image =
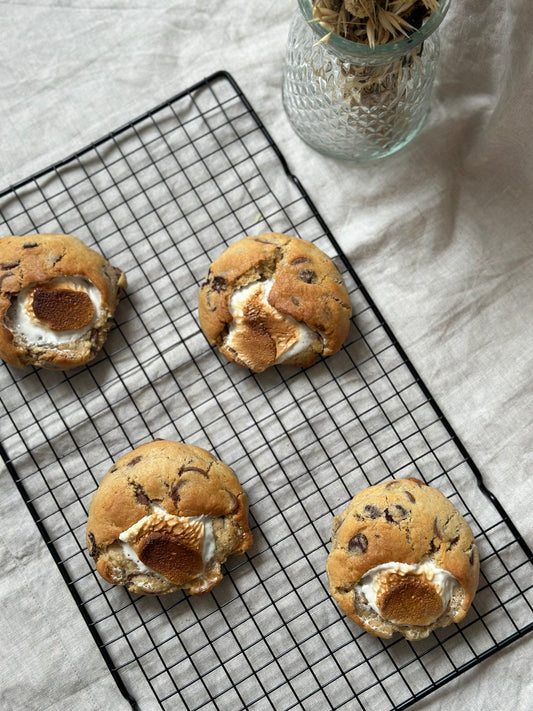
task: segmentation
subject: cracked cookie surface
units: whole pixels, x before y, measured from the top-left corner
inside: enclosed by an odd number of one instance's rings
[[[208,592],[222,579],[221,566],[229,555],[243,554],[253,542],[249,527],[247,498],[233,470],[204,449],[192,445],[164,440],[154,440],[138,447],[120,458],[105,475],[91,501],[86,530],[86,542],[99,574],[110,583],[125,586],[133,593],[161,595],[183,589],[196,595]]]
[[[373,635],[388,638],[396,631],[410,640],[424,639],[432,630],[462,620],[469,609],[477,588],[479,572],[479,555],[471,529],[454,505],[438,490],[412,478],[388,481],[368,488],[356,494],[345,510],[333,519],[332,544],[327,563],[327,574],[332,595],[343,612],[354,621]]]
[[[102,256],[72,235],[58,234],[36,234],[24,236],[8,236],[0,239],[0,357],[11,366],[22,368],[30,364],[48,369],[67,370],[89,362],[101,349],[107,337],[122,289],[126,288],[126,278],[122,271],[114,267]]]
[[[340,349],[348,333],[352,311],[350,300],[343,278],[331,259],[315,245],[305,240],[277,233],[268,233],[257,236],[248,236],[232,244],[211,264],[206,280],[200,287],[198,309],[200,325],[210,344],[215,345],[229,360],[258,373],[273,365],[283,363],[300,367],[309,367],[321,356],[332,355]]]

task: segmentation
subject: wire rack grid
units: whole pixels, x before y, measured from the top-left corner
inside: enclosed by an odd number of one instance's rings
[[[375,711],[405,708],[533,629],[532,554],[496,498],[485,489],[478,470],[453,432],[303,189],[232,77],[220,71],[106,137],[0,194],[1,233],[67,232],[78,236],[127,273],[128,286],[103,351],[88,366],[64,373],[0,366],[1,454],[123,695],[138,709],[340,709]],[[227,561],[223,580],[208,596],[137,597],[98,578],[84,545],[88,503],[104,473],[121,454],[154,437],[180,440],[208,448],[235,470],[248,496],[254,544],[247,554]],[[332,519],[360,488],[399,476],[415,476],[440,489],[453,501],[473,529],[481,554],[481,582],[473,605],[463,624],[439,630],[424,641],[379,640],[361,631],[341,614],[329,595],[325,569]],[[345,279],[354,310],[349,336],[340,352],[304,371],[285,366],[257,375],[231,364],[209,347],[197,324],[197,290],[213,258],[236,238],[268,231],[286,232],[314,242],[334,259]]]

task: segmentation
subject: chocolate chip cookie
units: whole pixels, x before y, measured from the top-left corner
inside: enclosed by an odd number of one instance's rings
[[[388,481],[368,488],[356,494],[346,509],[333,520],[332,545],[326,566],[331,594],[346,615],[373,635],[389,639],[396,631],[409,640],[419,640],[428,636],[432,630],[463,620],[470,606],[477,588],[479,572],[479,554],[471,529],[454,505],[438,490],[412,478]]]
[[[243,554],[253,542],[249,527],[247,498],[233,470],[204,449],[192,445],[164,440],[154,440],[140,446],[120,458],[105,475],[91,501],[86,530],[87,547],[100,575],[112,584],[126,586],[130,592],[145,595],[161,595],[183,589],[195,596],[210,591],[222,578],[221,566],[229,555]]]
[[[10,365],[21,368],[30,364],[47,369],[64,370],[73,368],[92,360],[102,347],[107,337],[121,291],[126,285],[126,278],[122,271],[111,266],[105,258],[73,236],[62,234],[35,234],[26,236],[8,236],[0,239],[0,358]]]
[[[258,373],[275,364],[286,364],[302,367],[309,367],[320,357],[336,353],[341,347],[348,333],[352,311],[349,297],[343,278],[331,259],[315,245],[307,241],[278,233],[269,233],[258,236],[248,236],[231,245],[211,264],[207,277],[199,290],[199,317],[200,325],[210,344],[215,345],[229,360]]]

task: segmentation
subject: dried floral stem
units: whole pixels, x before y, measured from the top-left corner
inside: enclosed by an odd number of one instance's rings
[[[398,40],[418,29],[426,18],[439,11],[440,0],[313,0],[313,17],[329,31],[349,40],[366,44],[372,47]]]
[[[327,44],[332,34],[373,47],[387,44],[402,38],[417,30],[428,17],[440,9],[440,0],[312,0],[313,22],[319,22],[328,33],[316,44]],[[420,47],[415,47],[402,57],[386,63],[369,64],[353,62],[345,62],[340,65],[339,89],[342,93],[343,102],[349,106],[361,105],[370,106],[377,103],[392,102],[402,89],[402,77],[408,77],[411,70],[420,59]]]

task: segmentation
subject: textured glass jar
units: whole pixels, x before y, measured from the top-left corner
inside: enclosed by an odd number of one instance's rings
[[[353,42],[332,33],[328,39],[319,43],[329,32],[317,22],[312,22],[311,0],[298,0],[299,4],[290,26],[283,84],[283,104],[291,125],[301,138],[321,153],[347,160],[366,160],[379,158],[399,150],[418,133],[428,114],[440,48],[438,29],[448,9],[450,0],[442,0],[440,10],[428,18],[419,30],[401,40],[372,48],[365,44]]]

